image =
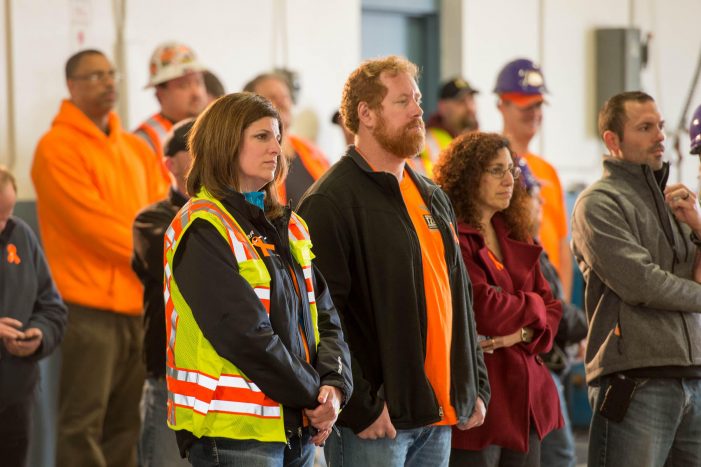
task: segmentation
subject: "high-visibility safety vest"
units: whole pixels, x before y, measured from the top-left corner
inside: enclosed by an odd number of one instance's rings
[[[152,116],[142,123],[134,132],[136,134],[144,139],[150,146],[157,156],[162,157],[164,149],[163,144],[168,135],[174,126],[172,122],[159,113]]]
[[[453,138],[447,131],[437,128],[429,128],[426,132],[425,147],[418,157],[412,160],[412,168],[419,173],[433,179],[433,165],[437,162],[440,152],[449,145]]]
[[[169,185],[170,183],[170,177],[169,172],[162,160],[164,153],[163,144],[174,126],[172,122],[159,113],[152,116],[141,124],[133,133],[141,137],[151,148],[156,156],[159,160],[162,175]]]
[[[226,241],[238,264],[239,272],[256,294],[269,316],[271,277],[263,261],[244,231],[218,200],[203,190],[196,196],[190,199],[178,213],[167,230],[164,239],[164,296],[166,308],[166,376],[168,391],[167,407],[168,411],[167,423],[174,430],[186,429],[196,436],[223,437],[234,439],[252,439],[264,442],[286,442],[282,406],[267,396],[231,362],[218,355],[198,326],[172,275],[174,258],[183,235],[196,219],[202,219],[213,225]],[[312,279],[312,262],[311,241],[306,223],[293,212],[287,229],[292,255],[303,271],[314,333],[315,345],[319,342],[318,317]]]

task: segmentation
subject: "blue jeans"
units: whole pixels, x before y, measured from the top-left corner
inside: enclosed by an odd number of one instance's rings
[[[588,463],[589,467],[600,466],[622,466],[626,465],[640,467],[675,466],[684,467],[701,465],[701,379],[665,378],[637,379],[638,383],[625,416],[621,422],[617,423],[604,418],[598,411],[612,377],[606,376],[601,378],[600,387],[589,386],[589,397],[594,411],[590,429]]]
[[[542,439],[541,446],[541,467],[575,467],[576,463],[575,446],[574,439],[562,382],[559,376],[551,371],[552,377],[555,383],[558,393],[564,423],[562,428],[551,432]]]
[[[351,429],[343,427],[333,430],[327,441],[324,449],[328,467],[372,467],[376,466],[389,467],[413,466],[418,467],[448,467],[452,434],[450,426],[428,426],[420,428],[404,430],[397,430],[397,435],[395,439],[385,438],[374,440],[364,440],[355,435]]]
[[[166,422],[167,414],[167,388],[165,379],[148,377],[144,384],[140,406],[140,410],[142,423],[138,448],[139,467],[165,467],[190,466],[186,459],[181,458],[174,431],[168,427]]]
[[[310,443],[310,437],[307,433],[300,438],[294,435],[289,441],[289,446],[284,443],[276,442],[263,442],[252,440],[238,440],[223,438],[215,438],[203,437],[196,440],[191,447],[188,453],[188,458],[193,467],[212,467],[216,466],[229,467],[310,467],[314,465],[315,446]]]

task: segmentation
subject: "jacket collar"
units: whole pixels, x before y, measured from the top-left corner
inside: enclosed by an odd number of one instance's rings
[[[393,191],[398,189],[399,183],[395,176],[387,172],[380,172],[374,171],[363,157],[357,150],[354,145],[349,145],[347,149],[345,157],[350,158],[358,167],[362,171],[382,186]],[[422,197],[428,206],[432,197],[438,186],[416,173],[409,164],[405,164],[405,171],[410,177],[421,194]]]
[[[4,245],[8,243],[11,235],[16,225],[16,223],[11,216],[6,223],[5,227],[0,233],[0,245]]]
[[[74,104],[68,100],[63,100],[59,112],[53,121],[52,126],[63,125],[71,127],[91,138],[103,140],[111,140],[115,139],[121,130],[121,122],[117,114],[112,110],[108,115],[108,134],[106,134],[93,122]]]
[[[626,178],[632,183],[639,184],[647,186],[647,182],[641,176],[647,177],[650,181],[654,181],[656,185],[660,187],[661,193],[665,189],[669,174],[670,162],[664,162],[661,169],[654,171],[646,164],[635,163],[615,158],[607,155],[603,159],[604,171],[604,177],[607,178],[611,176],[621,176]]]
[[[497,213],[491,220],[500,243],[503,257],[503,262],[510,275],[515,291],[522,288],[524,282],[534,269],[539,261],[542,250],[541,246],[516,240],[510,237],[507,225],[501,213]],[[498,280],[501,275],[491,258],[482,233],[474,227],[463,222],[459,222],[458,232],[469,237],[479,245],[478,254],[483,263],[490,272],[493,279]]]

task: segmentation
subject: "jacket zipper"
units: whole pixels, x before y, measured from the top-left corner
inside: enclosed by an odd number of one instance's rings
[[[654,185],[657,189],[650,186],[649,178],[645,167],[643,167],[643,172],[649,188],[650,188],[653,194],[656,210],[661,223],[664,224],[666,220],[668,226],[671,231],[671,238],[669,233],[665,230],[663,224],[663,231],[665,232],[665,236],[672,249],[673,253],[672,272],[674,272],[676,266],[681,260],[679,260],[674,233],[674,226],[676,225],[677,232],[683,237],[683,233],[676,218],[673,217],[674,221],[674,225],[669,219],[669,215],[665,208],[664,213],[667,215],[663,217],[658,206],[658,192],[662,192],[657,184]],[[679,316],[683,324],[686,340],[689,358],[690,362],[693,362],[693,354],[690,337],[687,324],[682,312],[679,312]],[[689,251],[686,247],[685,258],[688,258]]]
[[[414,244],[418,246],[418,270],[421,271],[422,285],[423,287],[423,261],[420,242],[402,195],[399,184],[394,177],[390,175],[394,179],[395,185],[393,185],[400,205],[400,210],[403,214],[405,222],[405,229],[410,232],[414,240]],[[428,211],[433,216],[432,202],[435,189],[428,193],[417,183],[412,179],[412,183],[414,183],[422,199],[425,203]],[[423,300],[420,302],[424,315],[424,334],[428,340],[427,319],[428,321],[425,292],[421,289],[420,293]],[[440,420],[443,420],[444,416],[443,407],[440,405],[434,390],[432,391]],[[442,241],[445,243],[444,234],[444,229],[440,229]],[[424,341],[424,359],[425,357],[425,350],[426,344]],[[441,220],[434,219],[437,223]],[[406,172],[404,176],[410,176]],[[450,272],[448,269],[448,274],[450,277]],[[427,195],[428,200],[424,199]],[[445,266],[448,267],[447,261]]]

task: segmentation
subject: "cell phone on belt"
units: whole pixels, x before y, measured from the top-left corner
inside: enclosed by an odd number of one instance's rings
[[[624,418],[637,385],[636,381],[621,374],[616,374],[611,379],[610,383],[605,392],[603,401],[599,409],[599,413],[604,417],[613,422],[621,422]]]

